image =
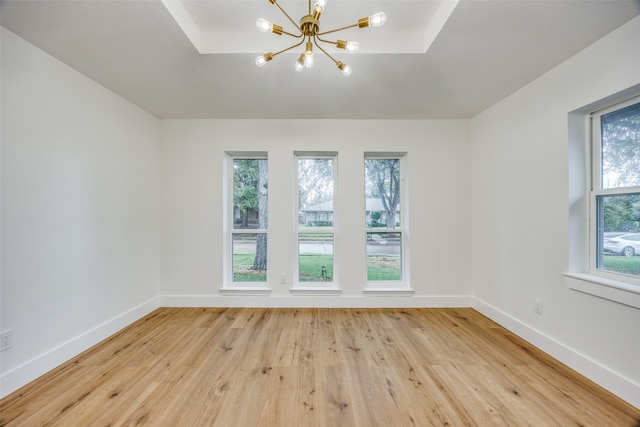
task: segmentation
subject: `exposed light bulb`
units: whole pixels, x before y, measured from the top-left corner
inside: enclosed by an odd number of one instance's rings
[[[348,65],[343,63],[340,61],[339,60],[336,64],[339,69],[340,69],[344,76],[350,76],[352,70],[351,69]]]
[[[359,49],[359,43],[355,42],[348,42],[345,40],[337,40],[336,43],[337,48],[343,49],[347,51],[347,52],[354,53],[358,51]]]
[[[313,46],[311,41],[306,42],[306,47],[304,55],[304,64],[306,68],[312,68],[314,65],[314,61]]]
[[[296,61],[295,66],[295,70],[299,72],[303,71],[305,67],[304,63],[305,55],[303,54],[301,54]]]
[[[314,7],[315,11],[320,12],[320,13],[324,12],[325,6],[327,2],[327,0],[316,0],[315,3]]]
[[[272,30],[272,23],[262,18],[260,18],[256,21],[256,25],[259,31],[264,32],[268,32]]]
[[[307,68],[312,68],[314,65],[314,55],[312,51],[306,51],[304,55],[304,66]]]
[[[345,51],[353,53],[358,52],[359,48],[359,43],[357,42],[347,42],[346,46],[345,47]]]
[[[255,62],[258,67],[261,67],[265,65],[265,64],[273,59],[274,55],[274,54],[270,52],[263,55],[256,57]]]
[[[371,26],[383,26],[386,20],[386,16],[383,12],[379,12],[369,17],[369,22]]]
[[[265,65],[267,61],[263,55],[259,55],[261,56],[256,57],[255,62],[258,67],[261,67]]]

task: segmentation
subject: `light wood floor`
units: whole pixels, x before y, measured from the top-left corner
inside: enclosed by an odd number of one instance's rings
[[[113,426],[136,425],[161,426],[385,426],[640,426],[640,412],[574,372],[471,309],[189,309],[161,308],[91,349],[0,401],[0,426]]]

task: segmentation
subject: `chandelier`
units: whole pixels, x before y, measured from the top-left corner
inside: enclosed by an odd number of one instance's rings
[[[298,25],[275,0],[268,0],[271,4],[275,4],[301,34],[293,34],[286,31],[280,26],[261,18],[257,20],[256,25],[261,32],[269,32],[279,35],[285,34],[292,37],[301,39],[300,42],[277,52],[269,52],[256,58],[256,64],[261,67],[278,55],[302,45],[306,42],[305,51],[299,55],[295,63],[295,70],[299,72],[314,66],[314,54],[313,47],[315,46],[334,62],[345,76],[350,76],[351,68],[346,64],[333,58],[322,46],[319,42],[333,45],[348,52],[356,52],[360,49],[358,42],[349,42],[345,40],[339,40],[333,41],[322,39],[321,36],[355,27],[364,28],[371,26],[382,26],[386,20],[386,15],[382,12],[361,19],[355,24],[327,31],[320,32],[320,16],[324,11],[327,0],[315,0],[314,9],[311,8],[311,0],[308,3],[308,14],[302,17]]]

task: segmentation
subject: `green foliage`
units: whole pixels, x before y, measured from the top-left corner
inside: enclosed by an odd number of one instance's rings
[[[258,184],[259,174],[258,159],[234,159],[234,184],[233,188],[234,204],[242,213],[246,213],[251,210],[258,211]]]
[[[365,159],[366,193],[367,197],[374,197],[380,199],[386,214],[386,228],[396,228],[396,212],[400,202],[400,163],[399,159]]]
[[[603,224],[605,232],[620,231],[640,231],[640,194],[636,193],[637,194],[605,196],[602,196],[603,212]]]
[[[371,227],[379,227],[383,226],[379,221],[382,215],[381,212],[377,211],[372,211],[370,215],[371,219]]]
[[[638,103],[602,116],[602,152],[603,174],[618,177],[612,186],[629,186],[640,185],[640,103]]]

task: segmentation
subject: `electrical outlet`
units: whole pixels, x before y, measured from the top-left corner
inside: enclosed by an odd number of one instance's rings
[[[287,284],[287,275],[283,273],[281,274],[280,275],[280,284]]]
[[[534,312],[539,315],[542,315],[543,313],[543,301],[538,299],[535,299],[535,305]]]
[[[13,345],[13,332],[11,329],[10,331],[4,332],[1,334],[0,339],[0,351],[3,351],[12,347]]]

